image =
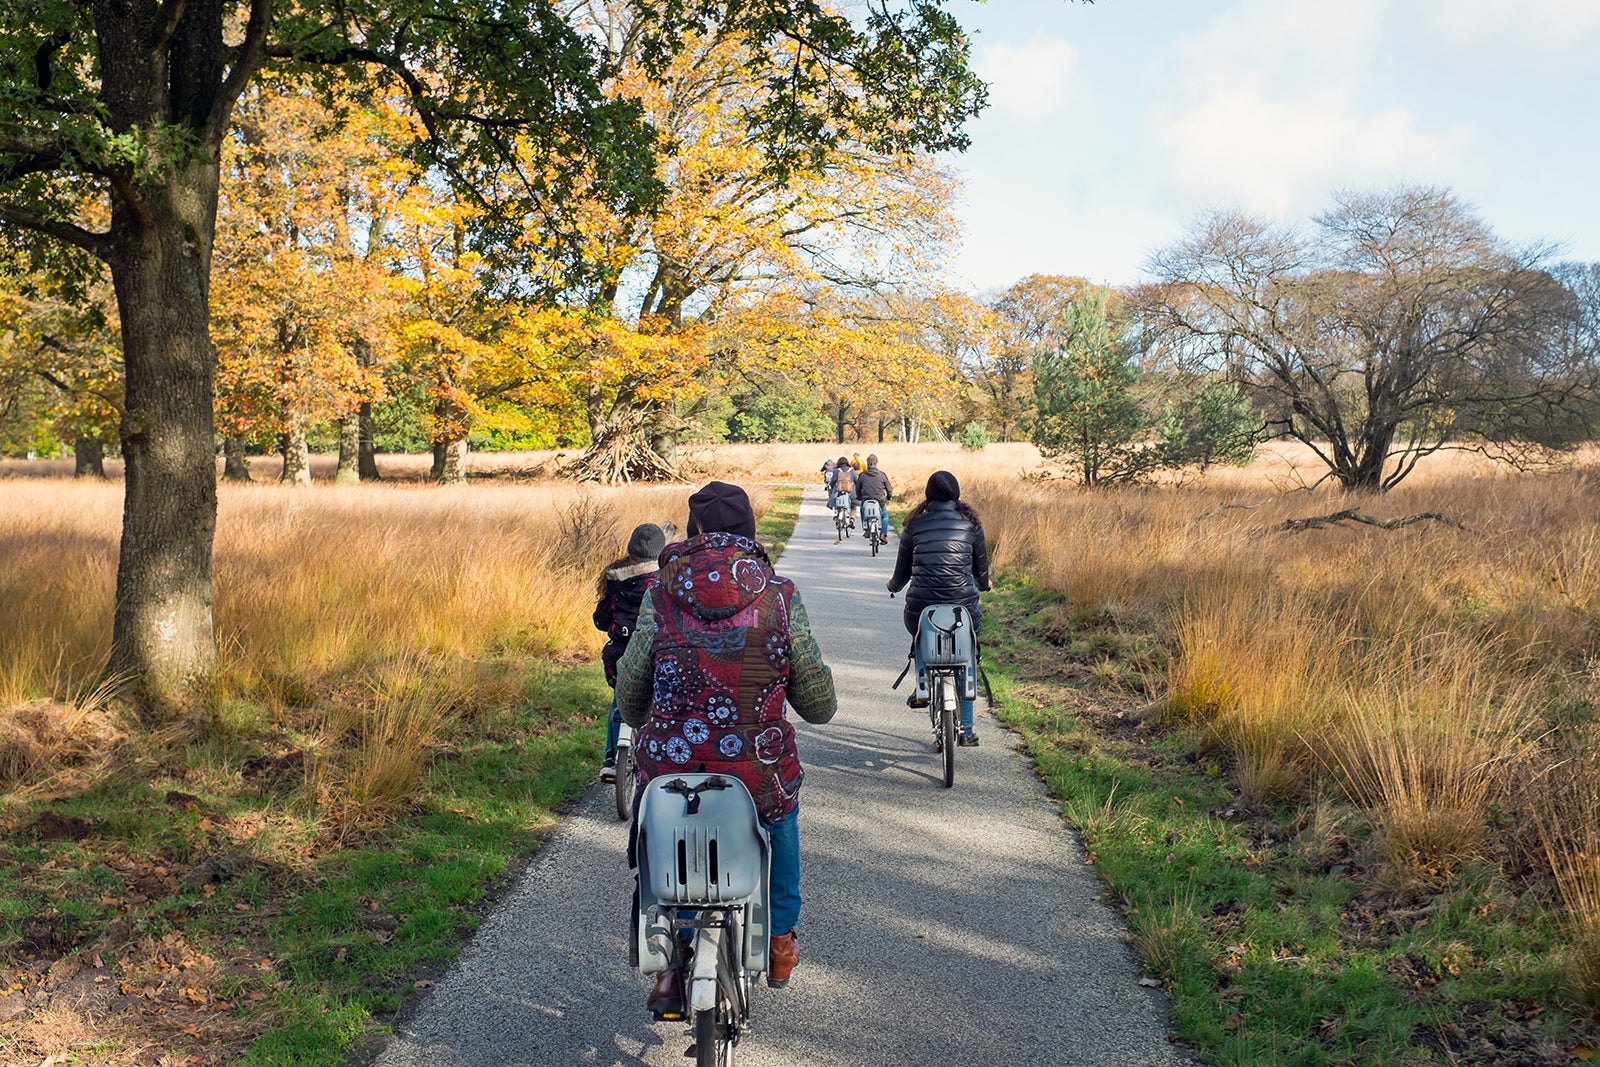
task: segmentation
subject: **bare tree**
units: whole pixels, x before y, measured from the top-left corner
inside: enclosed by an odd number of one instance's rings
[[[1178,243],[1154,255],[1150,266],[1159,281],[1137,291],[1134,301],[1148,355],[1187,370],[1221,370],[1243,386],[1269,418],[1269,431],[1305,442],[1327,465],[1330,476],[1349,489],[1388,490],[1406,477],[1422,457],[1445,448],[1471,448],[1517,464],[1588,437],[1585,414],[1594,384],[1594,354],[1565,341],[1577,310],[1573,294],[1546,267],[1548,247],[1514,248],[1496,236],[1468,205],[1444,188],[1405,186],[1378,193],[1341,193],[1309,232],[1227,212],[1212,214]]]

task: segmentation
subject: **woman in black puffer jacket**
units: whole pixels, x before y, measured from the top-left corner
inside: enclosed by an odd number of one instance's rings
[[[886,585],[891,593],[907,588],[903,619],[907,632],[914,636],[923,609],[934,604],[959,604],[972,615],[975,637],[981,625],[980,592],[991,588],[985,539],[979,516],[973,508],[960,501],[960,485],[952,473],[937,470],[927,482],[924,502],[913,509],[903,524],[895,572]],[[962,700],[962,745],[978,744],[973,724],[973,701]]]

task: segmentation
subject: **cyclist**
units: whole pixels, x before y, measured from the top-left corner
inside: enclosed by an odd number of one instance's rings
[[[838,707],[831,670],[824,664],[797,589],[774,572],[764,548],[755,541],[755,517],[744,489],[714,480],[689,498],[688,540],[668,545],[661,554],[660,582],[646,594],[633,639],[618,666],[617,699],[624,720],[638,728],[634,756],[641,785],[659,774],[688,770],[735,775],[748,787],[771,838],[771,931],[767,982],[772,989],[784,987],[800,957],[795,933],[801,907],[798,794],[803,778],[793,727],[784,714],[785,701],[808,722],[822,724],[832,719]],[[683,993],[677,971],[669,967],[658,980],[646,1004],[657,1013],[681,1007]]]
[[[595,627],[607,633],[608,639],[601,653],[607,683],[614,689],[616,684],[616,665],[628,645],[645,591],[656,580],[657,558],[667,542],[664,530],[655,524],[645,523],[633,529],[626,547],[626,555],[610,564],[600,575],[597,584],[598,601],[592,616]],[[615,753],[622,720],[614,696],[611,705],[601,777],[606,783],[615,781]]]
[[[855,473],[848,459],[842,455],[838,458],[834,471],[835,502],[833,506],[837,508],[839,499],[842,498],[850,513],[849,526],[854,527],[857,503],[855,497]],[[842,539],[836,539],[834,544],[840,544]]]
[[[882,540],[887,541],[889,526],[887,504],[892,498],[892,488],[888,476],[878,468],[878,457],[874,454],[869,454],[866,459],[865,470],[855,478],[856,496],[858,501],[874,500],[879,503],[880,529]]]
[[[852,456],[849,462],[854,473],[858,475],[865,471],[866,465],[857,451]]]
[[[908,586],[902,618],[907,631],[915,638],[922,609],[935,604],[962,605],[973,618],[973,636],[977,638],[981,624],[979,593],[991,588],[985,537],[977,511],[961,501],[959,483],[952,473],[940,470],[931,475],[926,485],[925,500],[909,513],[902,527],[895,571],[886,585],[892,594]],[[979,744],[974,725],[974,701],[962,699],[960,745],[970,748]],[[907,702],[919,707],[915,695]],[[918,662],[917,669],[920,677],[924,667]]]
[[[835,473],[837,462],[830,456],[822,466],[821,471],[825,485],[828,491],[828,507],[830,511],[834,509],[837,492],[835,484]]]

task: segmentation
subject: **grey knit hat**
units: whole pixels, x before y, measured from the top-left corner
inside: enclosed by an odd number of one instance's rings
[[[661,527],[652,523],[646,523],[635,527],[630,536],[627,547],[627,556],[637,559],[657,559],[666,544],[666,536]]]

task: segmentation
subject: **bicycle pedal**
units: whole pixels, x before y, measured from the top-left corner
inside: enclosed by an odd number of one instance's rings
[[[652,1012],[654,1019],[659,1022],[668,1021],[682,1021],[688,1016],[682,1011],[665,1011],[661,1012]]]

